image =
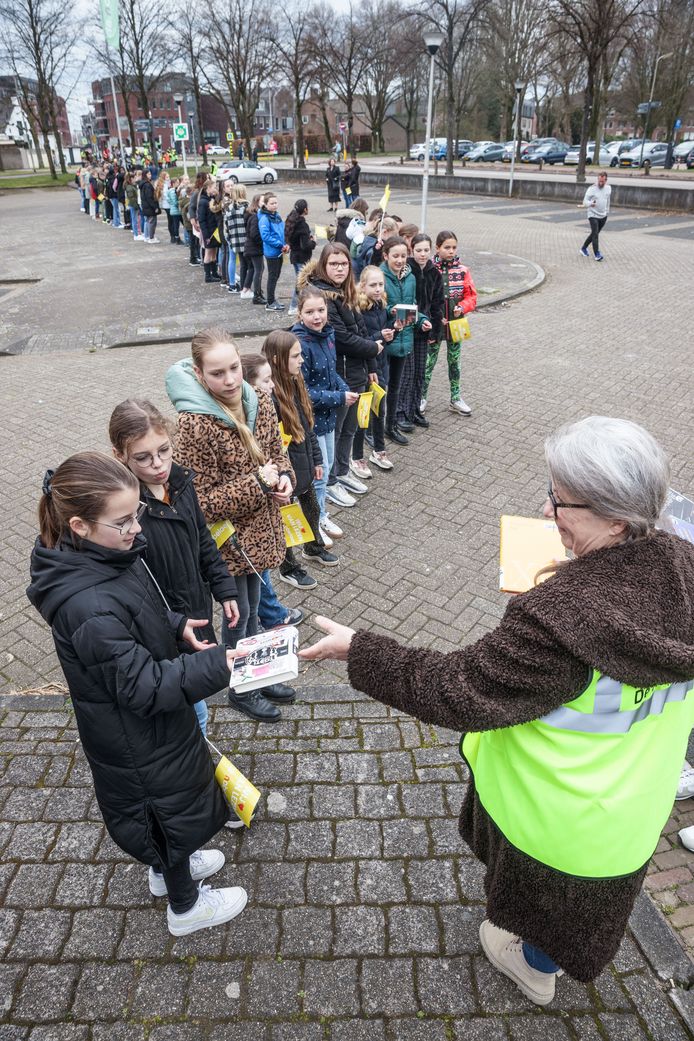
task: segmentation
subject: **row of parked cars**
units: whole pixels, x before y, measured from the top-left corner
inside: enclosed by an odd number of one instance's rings
[[[665,166],[669,144],[634,138],[615,142],[600,145],[599,166],[628,168],[646,165]],[[521,144],[521,162],[530,164],[567,165],[578,165],[580,146],[567,144],[555,138],[538,138]],[[462,140],[457,142],[457,158],[465,158],[467,162],[511,162],[514,149],[514,141],[502,143],[487,141],[476,142]],[[688,169],[694,168],[694,141],[686,141],[674,147],[673,156],[675,162],[685,162]],[[431,141],[431,157],[438,160],[445,160],[447,156],[447,141],[437,138]],[[410,158],[423,162],[426,150],[426,144],[416,144],[410,150]],[[595,141],[587,143],[586,161],[589,165],[595,162]]]

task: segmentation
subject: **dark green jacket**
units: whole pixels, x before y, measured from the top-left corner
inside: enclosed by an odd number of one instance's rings
[[[401,278],[396,277],[385,262],[379,266],[384,273],[387,307],[390,317],[395,318],[392,314],[392,309],[399,304],[416,305],[416,280],[409,266],[405,267]],[[395,335],[393,341],[385,345],[388,356],[405,357],[412,352],[414,345],[414,328],[421,328],[421,324],[428,318],[425,314],[419,313],[416,322],[408,325]]]

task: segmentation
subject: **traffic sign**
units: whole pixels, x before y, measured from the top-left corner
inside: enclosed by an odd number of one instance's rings
[[[234,132],[230,130],[229,129],[226,133],[226,140],[231,143],[234,139]]]
[[[173,135],[175,140],[186,141],[189,139],[189,134],[188,125],[185,123],[173,123]]]
[[[679,130],[682,125],[682,121],[680,117],[675,120],[674,127],[675,130]]]
[[[640,103],[637,107],[637,114],[646,114],[650,111],[657,109],[661,107],[662,103],[661,101],[652,101],[648,102]]]

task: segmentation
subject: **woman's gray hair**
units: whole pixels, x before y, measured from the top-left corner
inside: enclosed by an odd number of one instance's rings
[[[670,478],[670,465],[665,452],[649,432],[629,420],[600,416],[591,416],[562,427],[545,441],[545,454],[551,480],[578,501],[586,504],[600,517],[625,521],[627,525],[627,538],[640,538],[654,527],[664,506]]]

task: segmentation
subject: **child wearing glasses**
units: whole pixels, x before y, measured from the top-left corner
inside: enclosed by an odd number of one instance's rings
[[[115,407],[109,422],[109,436],[115,457],[133,473],[140,483],[140,495],[145,508],[140,522],[147,542],[145,559],[170,608],[183,614],[205,620],[195,634],[203,642],[212,644],[216,641],[212,618],[212,596],[222,607],[224,623],[231,629],[238,623],[237,586],[209,531],[195,492],[193,471],[173,462],[173,425],[149,400],[127,399]],[[208,712],[205,701],[200,699],[194,706],[201,729],[206,736]]]
[[[154,896],[168,896],[167,923],[172,935],[181,936],[231,920],[243,910],[248,896],[240,887],[213,890],[199,883],[220,870],[226,860],[221,851],[200,849],[225,825],[229,809],[214,776],[214,766],[193,710],[194,704],[227,684],[231,663],[224,646],[211,646],[199,640],[194,631],[204,621],[167,608],[143,558],[144,541],[139,522],[141,489],[137,477],[117,460],[97,452],[81,452],[45,474],[39,506],[40,535],[33,548],[28,598],[49,624],[72,701],[81,743],[93,775],[96,797],[110,836],[121,849],[149,867],[149,886]],[[180,653],[180,641],[199,653]]]

